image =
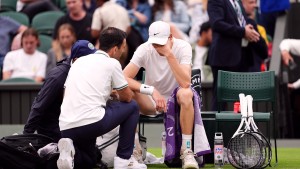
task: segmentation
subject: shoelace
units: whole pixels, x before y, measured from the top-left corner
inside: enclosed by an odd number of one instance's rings
[[[188,153],[183,153],[180,157],[180,159],[185,159],[187,156],[187,159],[191,159],[195,157],[195,155],[190,151],[186,152]]]

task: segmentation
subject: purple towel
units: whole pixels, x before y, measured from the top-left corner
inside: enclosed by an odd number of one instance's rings
[[[175,158],[180,157],[180,152],[182,141],[182,137],[180,125],[180,117],[179,119],[180,112],[180,108],[178,104],[177,103],[176,95],[179,88],[179,87],[172,92],[171,96],[168,100],[167,107],[167,111],[166,113],[164,122],[166,134],[166,145],[165,160],[171,160]],[[203,124],[202,118],[201,117],[200,102],[200,98],[198,94],[195,90],[191,88],[193,92],[194,98],[193,96],[194,112],[194,133],[193,137],[194,141],[194,145],[193,148],[194,152],[198,157],[205,154],[211,153],[210,145],[209,144]]]

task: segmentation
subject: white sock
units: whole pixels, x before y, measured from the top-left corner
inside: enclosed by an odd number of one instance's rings
[[[139,142],[139,134],[137,133],[135,133],[135,147],[134,147],[140,154],[142,151],[141,146]]]
[[[182,143],[181,150],[183,150],[183,151],[187,149],[190,149],[191,151],[192,147],[192,135],[188,135],[182,134]]]
[[[135,140],[139,140],[139,135],[136,131],[135,136]]]

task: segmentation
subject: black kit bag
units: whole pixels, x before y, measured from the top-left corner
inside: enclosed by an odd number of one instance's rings
[[[50,138],[46,136],[38,134],[22,134],[18,135],[14,135],[8,136],[3,137],[0,141],[0,168],[5,169],[34,169],[45,168],[47,162],[45,162],[51,158],[47,157],[47,159],[40,158],[38,154],[37,155],[37,150],[43,147],[48,144],[53,142],[53,139]]]

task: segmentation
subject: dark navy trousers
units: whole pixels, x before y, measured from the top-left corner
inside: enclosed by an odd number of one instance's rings
[[[86,169],[95,167],[96,161],[96,150],[95,146],[97,137],[102,135],[110,131],[119,125],[120,125],[119,136],[119,142],[116,154],[119,157],[125,159],[129,159],[132,154],[134,146],[134,142],[135,132],[139,117],[139,109],[137,104],[134,100],[128,103],[124,102],[113,101],[109,101],[105,109],[105,113],[104,118],[99,121],[91,124],[70,129],[61,131],[63,138],[69,138],[73,140],[74,146],[75,148],[74,167],[80,169],[84,168]],[[105,154],[102,155],[105,156]]]

